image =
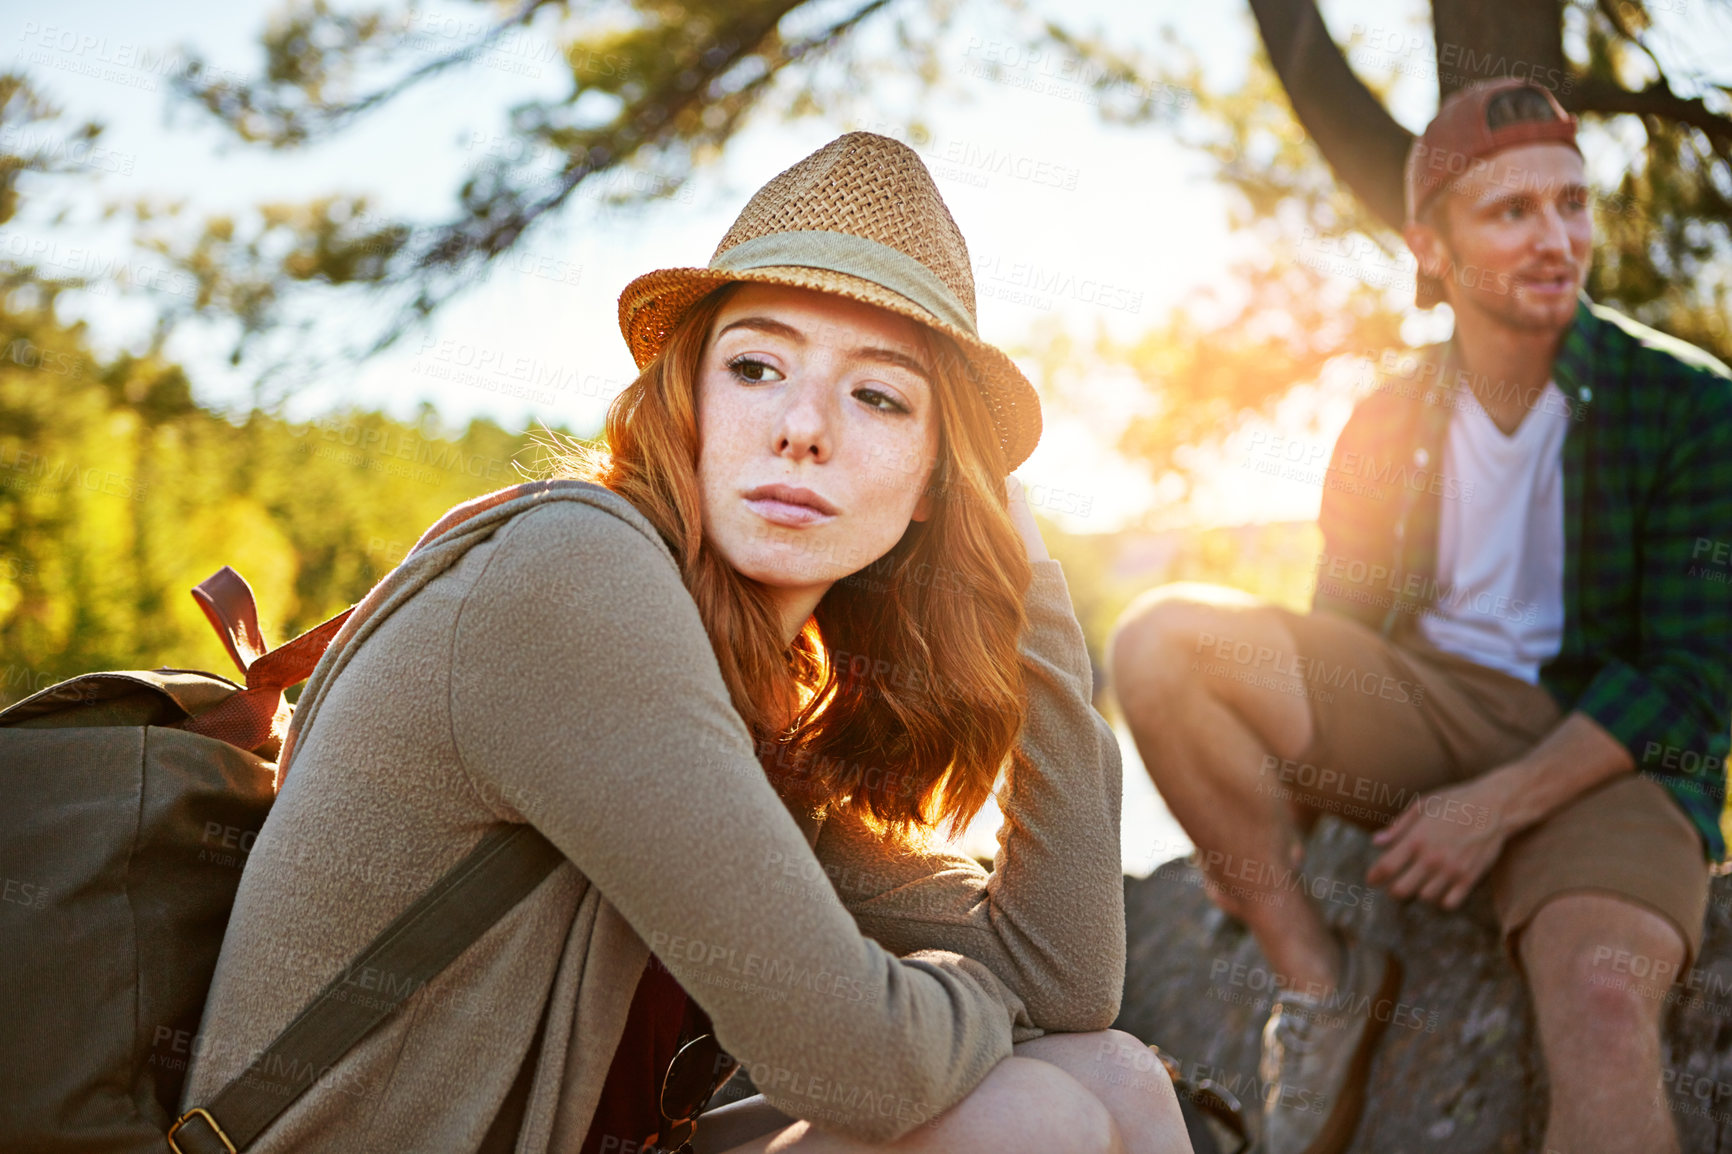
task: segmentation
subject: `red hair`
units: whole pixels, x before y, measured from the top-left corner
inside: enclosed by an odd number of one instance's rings
[[[625,497],[654,524],[672,551],[703,621],[731,699],[757,743],[760,760],[784,797],[798,793],[815,809],[842,807],[860,814],[872,827],[908,838],[941,824],[958,833],[983,806],[1006,759],[1020,760],[1017,742],[1026,709],[1025,675],[1019,649],[1031,570],[1020,536],[1009,518],[999,440],[968,363],[952,340],[923,326],[939,422],[939,452],[928,488],[932,511],[882,557],[832,586],[791,646],[784,642],[779,614],[765,588],[732,568],[703,540],[698,465],[697,385],[699,363],[713,320],[733,286],[723,286],[687,311],[658,355],[609,407],[604,449],[563,442],[556,446],[553,474],[596,482]],[[795,717],[789,731],[773,733],[775,717]]]

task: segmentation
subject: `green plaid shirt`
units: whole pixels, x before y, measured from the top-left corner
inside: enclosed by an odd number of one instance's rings
[[[1710,861],[1726,855],[1718,820],[1724,805],[1732,703],[1732,371],[1704,352],[1583,299],[1554,363],[1554,379],[1569,405],[1571,419],[1562,450],[1565,495],[1564,632],[1560,653],[1540,670],[1541,681],[1563,708],[1592,717],[1631,751],[1639,770],[1664,785],[1696,827]],[[1412,623],[1435,597],[1440,503],[1459,482],[1440,473],[1453,389],[1468,387],[1453,369],[1449,345],[1436,345],[1402,365],[1387,357],[1377,389],[1358,404],[1335,447],[1319,520],[1326,552],[1313,607],[1347,614],[1389,634]]]

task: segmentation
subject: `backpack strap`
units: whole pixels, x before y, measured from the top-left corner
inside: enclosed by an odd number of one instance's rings
[[[246,1068],[204,1105],[184,1112],[167,1135],[169,1148],[177,1154],[235,1154],[246,1149],[266,1127],[332,1068],[337,1061],[409,997],[484,934],[564,861],[562,853],[529,825],[511,825],[494,830],[384,930]],[[355,997],[365,981],[365,997]]]
[[[255,597],[250,587],[237,571],[226,565],[191,591],[244,677],[247,687],[214,707],[176,725],[180,728],[220,740],[244,750],[275,758],[288,722],[283,696],[285,690],[307,679],[353,609],[344,611],[273,650],[268,647],[259,628]]]

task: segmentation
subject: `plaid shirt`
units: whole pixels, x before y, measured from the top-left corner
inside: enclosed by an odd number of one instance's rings
[[[1724,805],[1732,698],[1732,370],[1703,352],[1582,299],[1552,367],[1572,418],[1564,441],[1564,633],[1560,653],[1540,669],[1540,680],[1565,711],[1579,711],[1594,719],[1628,748],[1639,770],[1662,783],[1697,828],[1711,862],[1726,855],[1718,821]],[[1393,637],[1413,624],[1440,591],[1436,573],[1441,500],[1497,498],[1496,494],[1462,493],[1460,480],[1440,473],[1449,414],[1468,386],[1447,345],[1436,345],[1404,361],[1386,354],[1377,389],[1358,404],[1335,446],[1318,521],[1326,543],[1312,608],[1341,612]]]

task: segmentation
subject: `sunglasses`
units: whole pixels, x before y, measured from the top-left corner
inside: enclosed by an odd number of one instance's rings
[[[664,1151],[668,1154],[692,1154],[690,1142],[695,1131],[697,1117],[707,1103],[738,1068],[739,1063],[723,1051],[713,1033],[706,1033],[682,1046],[670,1062],[664,1078],[658,1102],[663,1121],[661,1129],[642,1143],[640,1149]]]
[[[1252,1144],[1242,1104],[1233,1093],[1209,1078],[1192,1080],[1184,1078],[1180,1061],[1150,1043],[1149,1048],[1165,1069],[1179,1097],[1192,1103],[1210,1120],[1219,1125],[1239,1141],[1232,1154],[1244,1154]]]

